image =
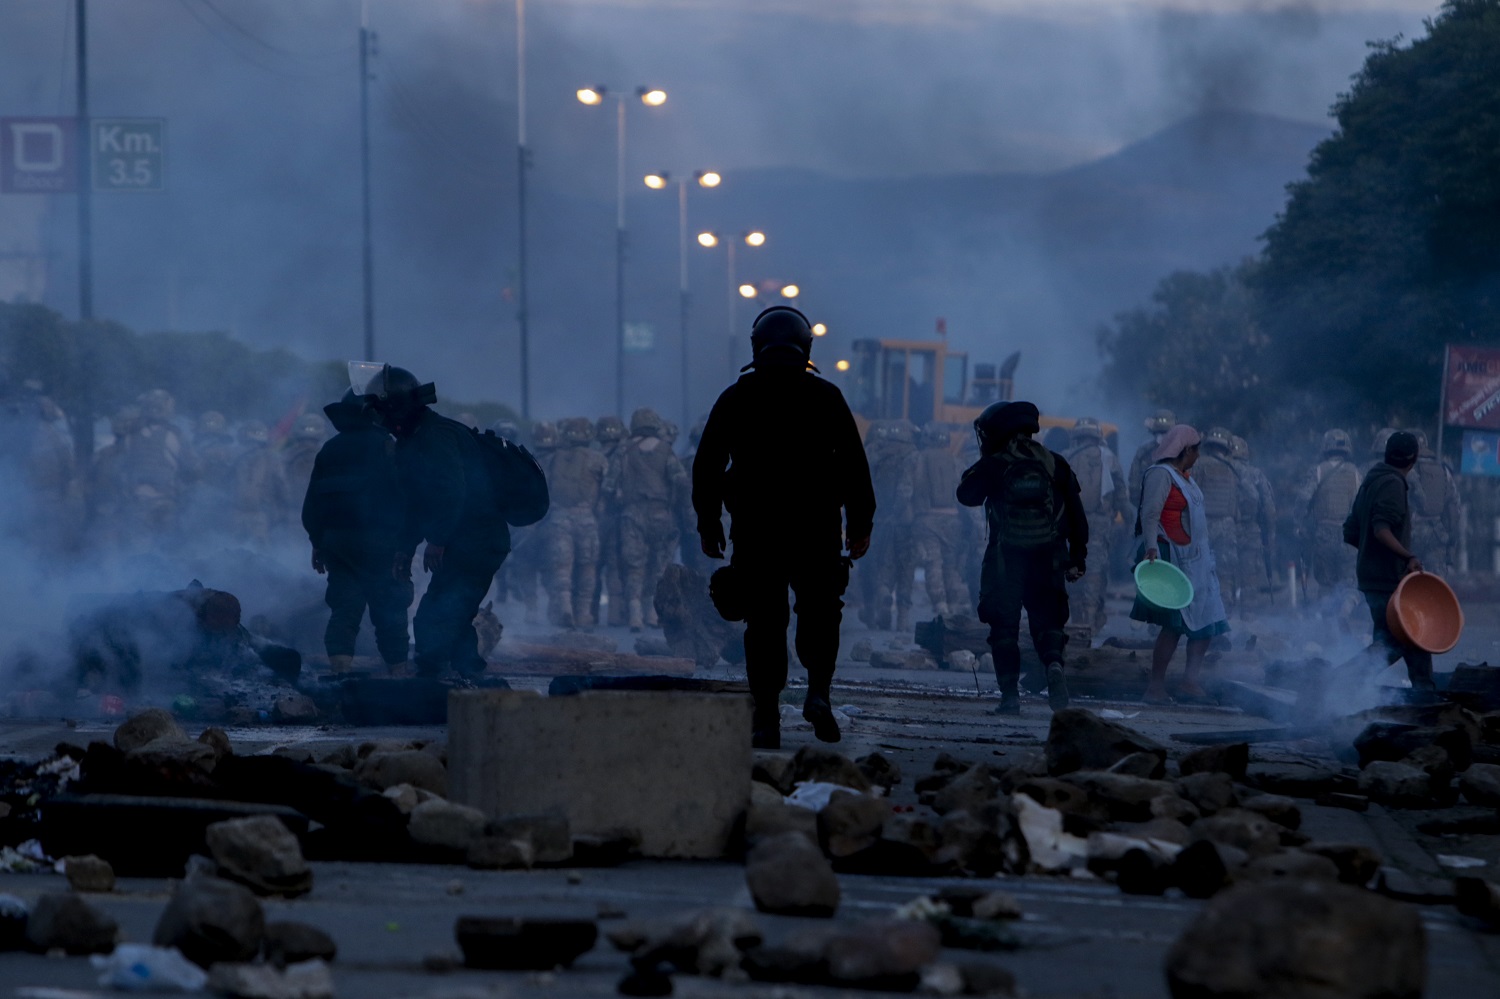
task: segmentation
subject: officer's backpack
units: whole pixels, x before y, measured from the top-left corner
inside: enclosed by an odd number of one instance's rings
[[[1057,499],[1054,484],[1056,464],[1051,452],[1034,441],[1022,439],[1015,442],[1004,455],[1007,461],[989,508],[991,528],[1003,546],[1021,549],[1034,549],[1054,544],[1059,540]]]
[[[482,432],[468,428],[478,444],[491,480],[496,503],[506,522],[512,526],[521,527],[534,525],[546,516],[550,502],[546,477],[540,465],[526,448],[488,430]]]

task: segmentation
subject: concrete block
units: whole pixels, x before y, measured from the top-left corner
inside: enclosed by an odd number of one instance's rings
[[[735,827],[749,806],[751,765],[751,700],[743,695],[676,692],[593,691],[547,699],[526,691],[455,690],[449,700],[449,788],[451,800],[477,808],[496,821],[514,815],[563,810],[574,835],[601,835],[628,829],[639,834],[641,854],[648,857],[712,858],[724,855]]]

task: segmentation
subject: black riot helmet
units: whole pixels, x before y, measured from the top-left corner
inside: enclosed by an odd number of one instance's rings
[[[349,366],[352,390],[365,398],[377,416],[381,424],[392,430],[408,427],[424,407],[437,402],[434,383],[421,383],[414,374],[407,369],[369,362],[350,362]]]
[[[986,408],[974,422],[975,432],[982,454],[989,455],[999,452],[1013,438],[1022,433],[1033,434],[1039,432],[1039,411],[1035,405],[1029,402],[997,402]]]
[[[800,310],[790,306],[780,305],[764,309],[753,322],[751,339],[754,356],[753,365],[768,363],[802,367],[810,364],[810,353],[814,337],[810,322]]]

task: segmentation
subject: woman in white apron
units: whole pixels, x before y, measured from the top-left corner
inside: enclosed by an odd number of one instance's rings
[[[1189,474],[1199,455],[1200,434],[1192,427],[1180,423],[1164,435],[1143,478],[1137,533],[1141,543],[1137,561],[1163,559],[1180,569],[1191,581],[1194,591],[1193,603],[1179,611],[1160,608],[1137,594],[1130,618],[1161,627],[1153,652],[1151,680],[1145,695],[1146,703],[1171,703],[1165,682],[1168,667],[1183,636],[1187,638],[1186,667],[1177,700],[1186,703],[1213,703],[1201,684],[1198,676],[1213,637],[1229,631],[1209,539],[1208,525],[1202,492]]]

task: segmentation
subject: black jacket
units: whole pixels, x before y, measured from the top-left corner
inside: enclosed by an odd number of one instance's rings
[[[409,508],[396,470],[393,439],[361,412],[361,407],[336,403],[324,408],[338,433],[321,447],[316,457],[302,508],[302,522],[315,549],[339,552],[379,550],[391,553],[411,549]]]
[[[1055,452],[1050,452],[1054,463],[1053,486],[1057,500],[1059,545],[1065,548],[1065,564],[1081,569],[1085,568],[1089,533],[1087,517],[1081,501],[1080,488],[1076,475],[1063,457]],[[986,455],[966,470],[957,489],[957,498],[964,506],[975,507],[984,505],[994,497],[1000,486],[1005,467],[1003,455]],[[991,537],[990,544],[994,546],[996,540]]]
[[[441,548],[454,545],[510,551],[509,529],[499,509],[480,444],[468,427],[425,408],[411,433],[397,439],[395,458],[402,482],[412,505],[417,536]]]
[[[793,367],[764,366],[744,375],[722,393],[708,417],[693,464],[693,501],[700,535],[714,537],[719,531],[721,507],[730,511],[733,537],[741,544],[751,539],[839,547],[845,534],[853,541],[870,536],[876,505],[868,464],[853,415],[838,388],[810,372]]]
[[[1363,592],[1392,593],[1406,574],[1406,561],[1375,538],[1376,531],[1383,526],[1388,527],[1403,546],[1410,550],[1411,524],[1407,478],[1395,468],[1382,462],[1374,466],[1365,476],[1343,528],[1345,542],[1358,549],[1356,568],[1357,586]]]

